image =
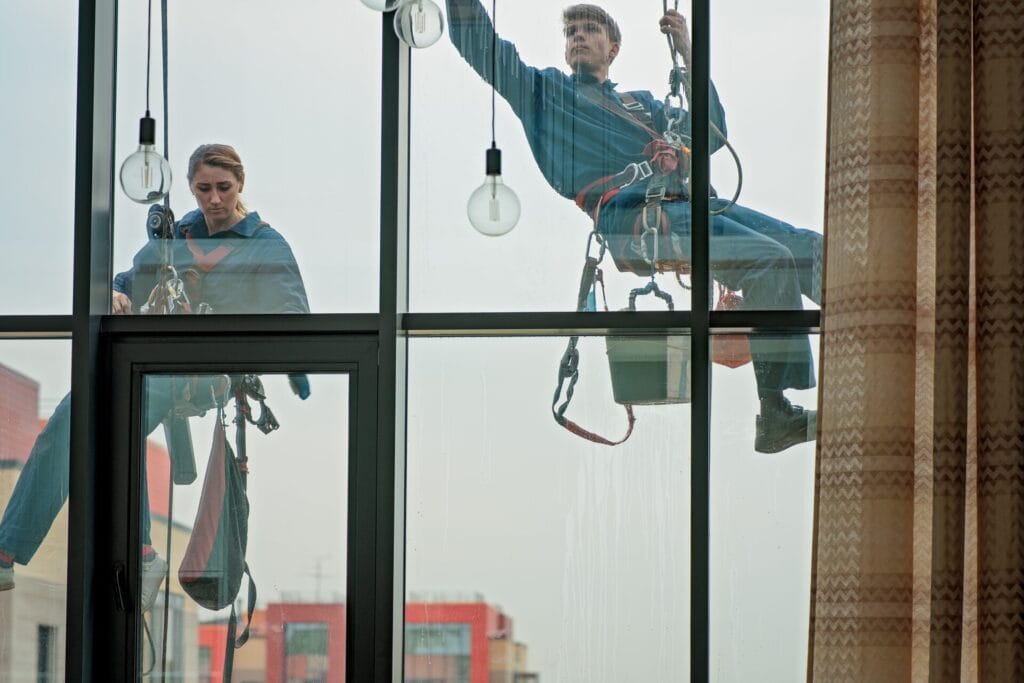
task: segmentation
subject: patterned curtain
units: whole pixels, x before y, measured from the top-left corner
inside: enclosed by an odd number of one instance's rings
[[[824,683],[946,682],[1019,683],[1024,680],[1024,0],[832,0],[826,249],[814,554],[808,680]]]

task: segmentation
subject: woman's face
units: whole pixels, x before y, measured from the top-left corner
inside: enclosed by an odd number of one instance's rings
[[[242,185],[230,170],[203,164],[195,172],[190,188],[210,228],[222,227],[237,220],[238,196],[242,189]]]

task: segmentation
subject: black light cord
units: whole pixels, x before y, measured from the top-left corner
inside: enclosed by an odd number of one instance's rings
[[[492,148],[496,148],[496,60],[497,44],[496,21],[496,10],[497,0],[492,0],[492,53],[491,57],[492,65],[492,95],[491,110]]]
[[[149,117],[150,105],[150,87],[151,53],[151,29],[152,7],[152,0],[148,0],[147,11],[146,64],[146,116]]]
[[[169,99],[168,72],[169,68],[168,14],[168,0],[161,0],[162,40],[162,76],[163,110],[164,158],[169,161]],[[170,193],[168,190],[164,199],[164,206],[170,209]]]

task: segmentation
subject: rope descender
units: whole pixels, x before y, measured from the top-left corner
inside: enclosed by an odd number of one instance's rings
[[[666,120],[666,129],[663,135],[666,142],[675,149],[689,153],[692,142],[692,136],[682,132],[684,98],[688,99],[688,86],[687,69],[679,64],[679,55],[674,37],[669,32],[666,36],[672,62],[672,68],[669,75],[669,91],[664,100]],[[743,186],[743,169],[738,154],[724,133],[713,122],[708,120],[710,131],[721,140],[730,153],[734,160],[737,172],[737,187],[732,197],[722,206],[709,212],[711,216],[719,215],[730,209],[738,200]],[[663,13],[667,14],[670,8],[669,0],[663,0]],[[679,11],[679,0],[673,0],[671,10]],[[713,196],[717,196],[712,189]]]
[[[666,142],[676,149],[682,151],[689,141],[689,137],[680,131],[684,120],[683,113],[686,84],[686,69],[679,64],[679,55],[674,37],[669,32],[666,36],[669,49],[672,66],[669,76],[669,91],[664,100],[667,124],[664,136]],[[668,0],[663,0],[663,13],[667,15],[670,8]],[[679,10],[679,0],[674,0],[674,6],[670,9]],[[677,112],[675,116],[671,115],[673,111]]]

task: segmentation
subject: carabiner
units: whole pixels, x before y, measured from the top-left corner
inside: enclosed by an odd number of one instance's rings
[[[604,257],[607,250],[607,246],[602,235],[595,229],[593,229],[588,237],[585,256],[589,260],[591,257],[591,246],[596,241],[599,247],[598,253],[596,259],[597,264],[600,264]]]

